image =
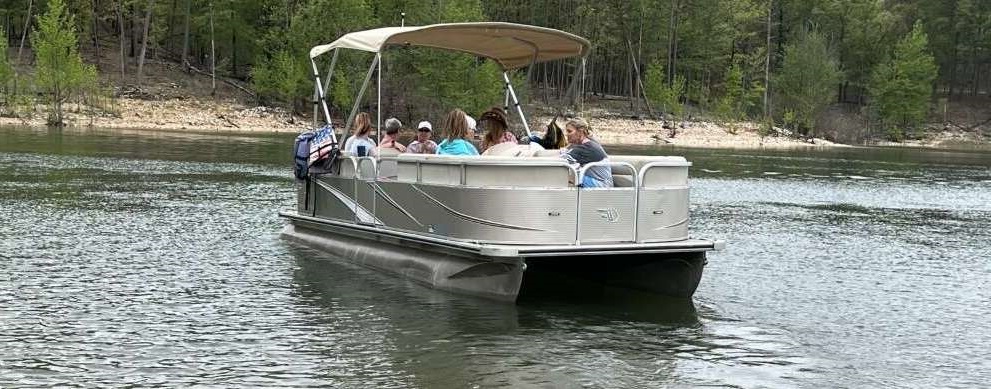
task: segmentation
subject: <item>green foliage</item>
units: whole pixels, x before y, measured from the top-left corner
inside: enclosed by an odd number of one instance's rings
[[[31,39],[36,57],[36,85],[46,93],[52,109],[49,115],[49,124],[60,126],[64,124],[63,104],[74,94],[82,93],[96,86],[96,68],[83,62],[78,51],[74,20],[72,16],[67,14],[62,0],[49,0],[47,11],[37,19],[37,29],[32,32]]]
[[[793,111],[798,130],[804,130],[805,134],[815,136],[815,121],[818,116],[829,104],[835,95],[836,87],[842,75],[838,68],[837,62],[827,45],[825,37],[815,30],[806,33],[796,42],[786,46],[782,68],[774,81],[774,88],[777,92],[780,107],[784,112]]]
[[[0,89],[5,95],[7,92],[7,86],[12,80],[15,75],[15,72],[7,56],[8,50],[8,45],[7,43],[8,39],[4,30],[0,30]]]
[[[743,76],[742,72],[738,66],[734,65],[727,72],[724,84],[724,94],[717,104],[716,108],[716,112],[719,117],[729,120],[739,120],[744,114],[745,95],[746,91],[743,82]]]
[[[933,82],[937,75],[937,68],[933,56],[929,53],[927,37],[920,23],[916,23],[912,31],[895,46],[893,57],[888,61],[879,65],[874,71],[870,84],[871,104],[888,130],[889,136],[895,139],[903,138],[902,128],[915,128],[924,120],[928,112]]]
[[[291,55],[287,50],[280,50],[270,59],[260,59],[258,64],[253,71],[253,84],[260,97],[264,99],[274,99],[285,103],[289,112],[292,112],[293,103],[297,95],[298,86],[302,83],[301,79],[305,73],[300,72],[300,67],[297,63],[296,56]]]
[[[656,62],[650,64],[647,68],[644,78],[644,92],[648,99],[660,110],[678,116],[683,114],[684,108],[680,101],[681,96],[685,93],[685,88],[686,84],[683,78],[677,77],[672,86],[668,86],[665,81],[665,72],[663,67],[660,63]]]

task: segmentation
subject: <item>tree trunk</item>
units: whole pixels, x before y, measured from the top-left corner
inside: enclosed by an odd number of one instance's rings
[[[236,78],[238,77],[238,71],[237,50],[237,39],[236,41],[237,35],[235,28],[232,32],[232,76]]]
[[[138,29],[140,24],[138,18],[138,11],[136,8],[136,4],[132,2],[131,6],[130,31],[130,44],[129,57],[133,58],[137,58],[137,38],[139,34]]]
[[[29,0],[28,12],[27,13],[23,29],[17,56],[17,63],[20,64],[21,54],[23,49],[26,36],[31,24],[31,18],[33,6],[33,0]]]
[[[183,41],[182,54],[181,58],[183,67],[187,72],[189,71],[188,66],[189,40],[190,10],[191,0],[185,0],[184,35]]]
[[[140,85],[142,83],[143,67],[148,44],[148,37],[149,27],[152,15],[154,0],[149,0],[146,11],[142,35],[142,42],[137,73],[137,81]]]
[[[763,98],[763,112],[765,121],[770,115],[770,103],[769,99],[770,93],[770,78],[771,56],[772,51],[771,44],[772,19],[773,7],[773,0],[769,0],[768,3],[766,42],[765,75],[765,88]]]
[[[118,0],[116,10],[117,21],[119,30],[119,37],[120,43],[119,47],[120,55],[120,69],[121,77],[120,81],[122,86],[124,83],[126,78],[125,74],[126,70],[125,41],[123,10],[123,0]]]
[[[959,40],[959,36],[960,34],[958,30],[954,35],[952,53],[950,63],[950,70],[949,93],[949,99],[952,99],[954,92],[956,81],[957,54],[957,47]]]
[[[669,88],[673,85],[674,65],[676,33],[677,25],[677,10],[680,0],[671,0],[671,6],[669,18],[667,54],[666,73],[666,83]]]
[[[978,92],[979,70],[978,72],[979,66],[976,57],[977,43],[973,41],[971,48],[971,56],[970,60],[973,74],[972,80],[972,84],[971,95],[976,97]]]
[[[92,21],[92,42],[94,46],[96,57],[95,66],[99,71],[100,67],[102,58],[100,54],[100,47],[98,37],[99,32],[98,27],[97,16],[93,14]],[[93,0],[94,14],[99,9],[98,0]]]
[[[171,54],[173,47],[173,28],[175,16],[178,4],[178,0],[173,0],[171,10],[169,14],[168,21],[166,36],[166,50]]]
[[[213,13],[212,0],[209,5],[210,9],[209,20],[210,18],[211,50],[210,56],[211,62],[211,79],[212,83],[211,90],[211,94],[212,96],[216,94],[216,63],[215,54],[214,15]]]

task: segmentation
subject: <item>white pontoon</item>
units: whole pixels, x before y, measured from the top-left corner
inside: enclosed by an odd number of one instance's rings
[[[590,283],[642,290],[678,297],[691,297],[700,281],[707,251],[719,249],[723,243],[689,237],[689,210],[688,161],[681,157],[611,155],[607,163],[613,169],[615,188],[581,188],[574,186],[594,163],[577,170],[552,151],[534,151],[521,156],[454,156],[409,154],[362,157],[338,153],[330,171],[312,172],[297,182],[298,196],[297,210],[279,213],[289,221],[283,236],[327,251],[354,262],[397,274],[440,289],[512,302],[527,290],[527,282],[540,282],[542,273]],[[587,39],[553,29],[507,23],[455,23],[424,26],[383,28],[346,34],[332,43],[310,49],[315,85],[314,125],[321,110],[326,124],[331,120],[324,94],[341,50],[352,49],[376,54],[345,127],[349,129],[373,74],[381,74],[382,51],[391,46],[421,46],[468,53],[493,60],[502,67],[507,97],[529,136],[530,131],[507,72],[536,63],[577,58],[576,80],[584,79],[584,60],[590,49]],[[334,56],[322,84],[316,57],[329,53]],[[381,108],[381,86],[376,107]]]

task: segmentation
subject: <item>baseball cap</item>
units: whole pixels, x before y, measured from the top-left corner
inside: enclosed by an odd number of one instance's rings
[[[426,128],[426,131],[432,131],[432,126],[430,122],[428,121],[421,121],[418,125],[417,127],[418,131],[422,131]]]
[[[474,130],[476,127],[476,120],[470,116],[466,114],[465,117],[467,124],[468,128]]]

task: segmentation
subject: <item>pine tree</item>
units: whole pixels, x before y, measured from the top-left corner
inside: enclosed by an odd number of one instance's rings
[[[67,14],[65,5],[62,0],[51,0],[48,4],[48,10],[37,19],[37,29],[32,32],[31,40],[36,56],[36,84],[45,91],[51,104],[52,110],[47,121],[51,125],[60,126],[64,125],[63,105],[73,94],[80,93],[96,84],[96,71],[94,66],[84,64],[78,51],[76,30],[73,17]]]
[[[933,88],[933,83],[937,76],[937,68],[934,58],[928,49],[928,40],[921,23],[916,22],[911,32],[895,46],[893,57],[888,61],[877,66],[873,73],[870,85],[871,104],[892,138],[899,141],[904,135],[903,128],[916,128],[926,117]]]
[[[11,81],[15,74],[13,67],[12,67],[8,58],[8,40],[4,30],[0,28],[0,90],[6,92],[8,83]]]
[[[813,30],[806,33],[794,43],[786,45],[782,69],[774,84],[779,97],[779,106],[784,114],[791,113],[800,130],[805,130],[805,134],[815,136],[815,121],[820,113],[827,107],[835,94],[835,88],[842,75],[838,68],[837,61],[829,49],[825,37],[820,33]]]

